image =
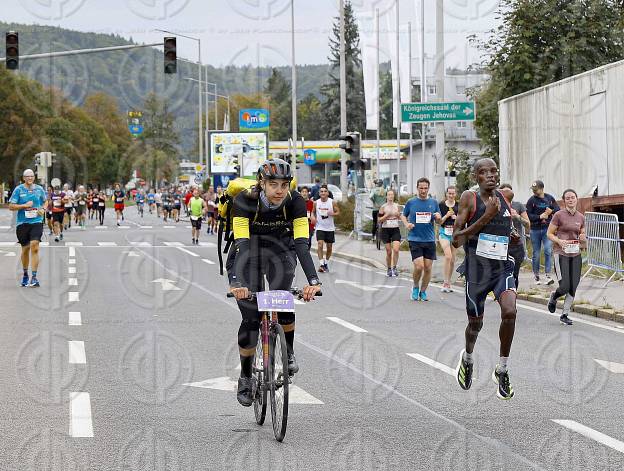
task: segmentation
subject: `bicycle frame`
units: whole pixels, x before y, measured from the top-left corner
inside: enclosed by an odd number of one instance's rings
[[[272,323],[278,322],[276,312],[271,312],[271,320],[269,321],[269,312],[262,312],[261,319],[261,333],[263,349],[263,365],[269,365],[269,351],[270,331],[270,327]]]

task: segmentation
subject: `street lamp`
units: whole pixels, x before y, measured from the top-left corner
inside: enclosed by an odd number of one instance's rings
[[[210,94],[215,95],[218,93],[217,89],[217,85],[216,83],[208,82],[203,80],[199,81],[196,79],[188,77],[184,78],[184,80],[186,80],[194,82],[199,83],[202,85],[207,85],[214,86],[214,93],[210,93]],[[218,109],[219,108],[215,107],[215,130],[217,130],[218,114]],[[208,106],[206,103],[206,117],[208,114]],[[208,90],[203,94],[209,94]],[[200,89],[201,91],[201,87],[200,85]]]
[[[198,126],[199,158],[199,163],[202,164],[203,148],[203,129],[202,106],[202,98],[201,87],[199,87],[198,100],[199,111],[198,114]],[[203,80],[202,79],[201,51],[201,40],[198,38],[187,36],[182,34],[176,33],[170,31],[159,29],[154,30],[162,33],[171,34],[193,40],[198,42],[198,53],[199,81]]]

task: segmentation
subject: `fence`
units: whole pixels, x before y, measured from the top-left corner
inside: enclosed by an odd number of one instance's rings
[[[605,286],[614,278],[616,274],[624,272],[622,261],[621,248],[621,244],[624,240],[620,238],[620,223],[618,220],[617,215],[613,214],[590,212],[585,212],[585,223],[587,239],[587,263],[590,268],[583,277],[588,275],[595,268],[613,271],[611,276],[604,285]]]

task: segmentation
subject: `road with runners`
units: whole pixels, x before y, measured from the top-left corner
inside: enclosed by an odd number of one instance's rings
[[[69,229],[60,243],[44,239],[39,277],[41,288],[19,288],[19,255],[8,211],[0,210],[0,256],[5,327],[0,335],[2,369],[5,373],[0,400],[6,410],[0,425],[5,440],[0,455],[6,469],[164,470],[317,469],[480,469],[624,469],[624,446],[622,390],[624,385],[623,327],[600,319],[576,318],[573,328],[563,326],[541,306],[519,302],[516,332],[509,369],[516,394],[512,401],[499,401],[490,375],[498,357],[498,305],[487,302],[484,328],[475,352],[475,379],[471,391],[460,390],[454,375],[466,325],[463,293],[430,290],[429,302],[411,302],[409,277],[387,278],[382,270],[336,259],[322,276],[324,296],[309,304],[298,304],[296,349],[301,370],[292,383],[288,433],[283,444],[275,441],[269,424],[256,426],[252,410],[241,407],[235,397],[238,357],[236,334],[241,319],[235,303],[225,298],[227,280],[220,276],[215,237],[202,233],[199,245],[191,245],[190,222],[165,224],[149,213],[142,220],[130,207],[123,227],[117,227],[111,211],[101,228],[91,225],[84,231]],[[295,284],[302,287],[306,279],[299,270]]]

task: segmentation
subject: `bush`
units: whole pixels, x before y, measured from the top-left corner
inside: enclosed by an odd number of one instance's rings
[[[353,231],[354,227],[354,218],[355,200],[352,196],[345,202],[336,202],[340,210],[340,214],[334,217],[334,221],[337,228],[343,231],[348,232]]]

